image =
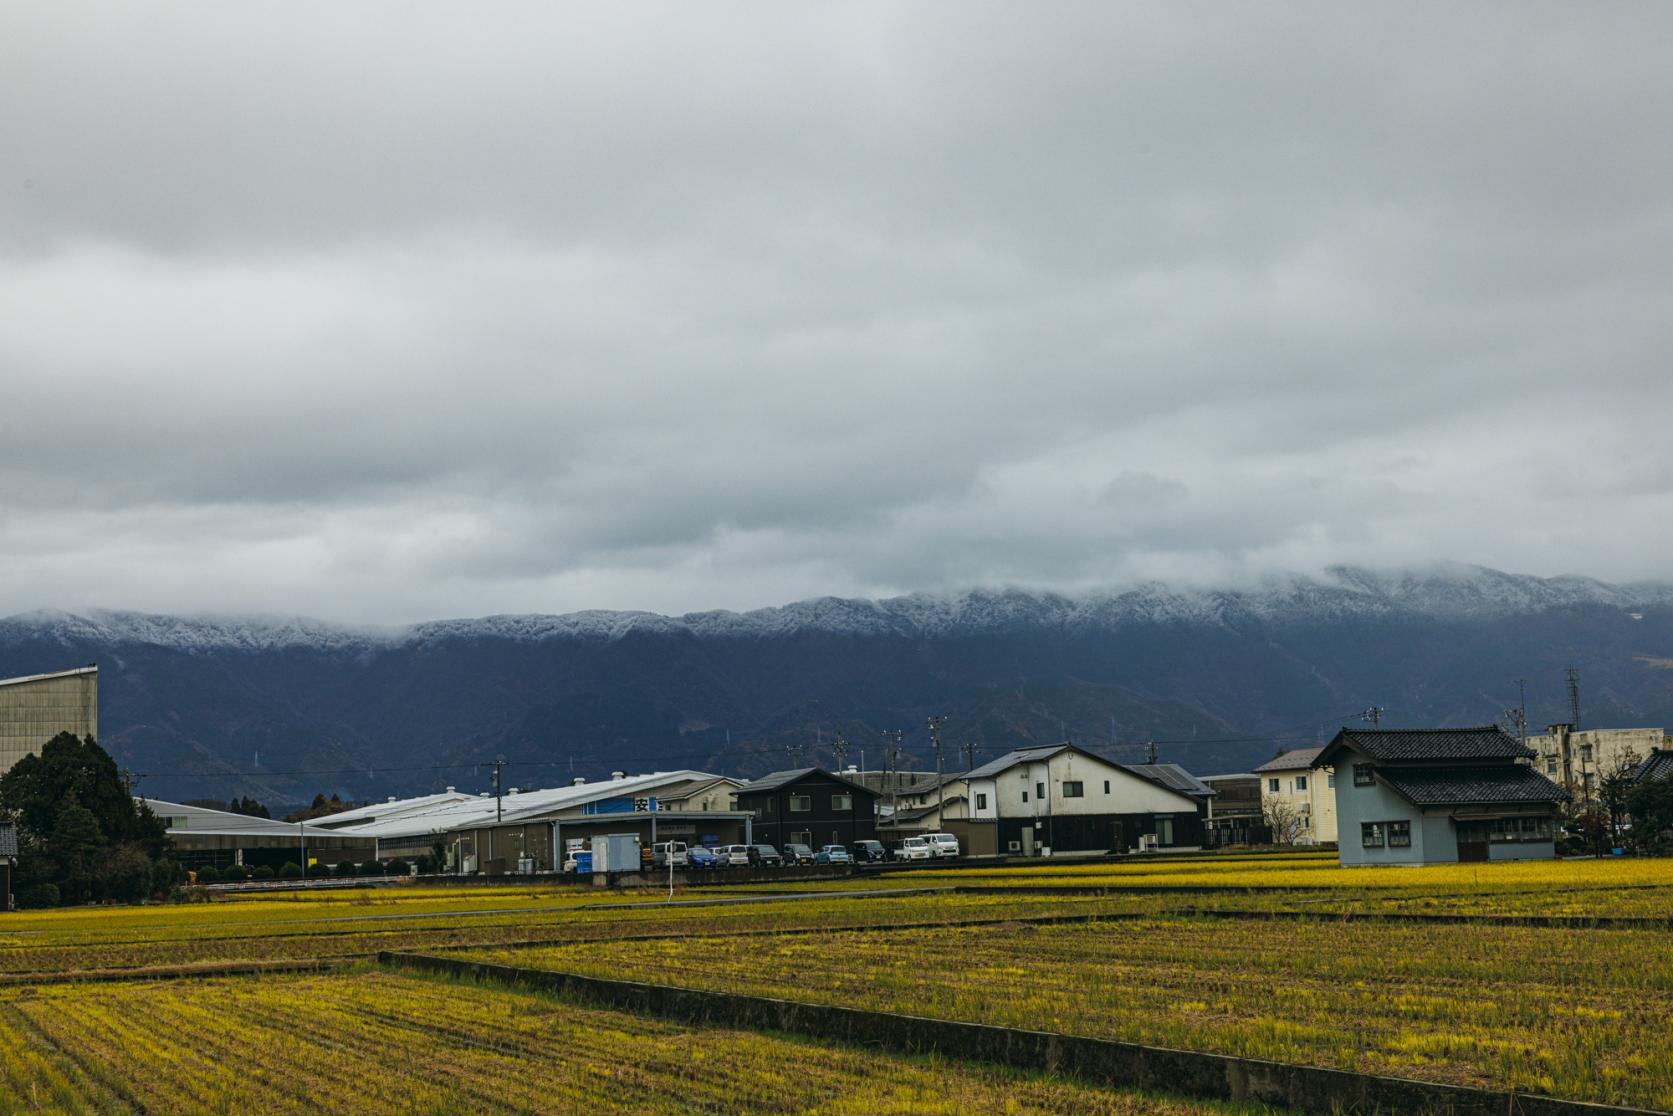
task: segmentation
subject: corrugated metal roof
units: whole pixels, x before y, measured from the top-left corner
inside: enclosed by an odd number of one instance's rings
[[[1315,759],[1326,749],[1322,746],[1308,748],[1294,749],[1285,752],[1264,764],[1254,768],[1254,773],[1260,773],[1311,768]]]
[[[0,679],[0,687],[9,686],[41,681],[87,674],[97,674],[99,668],[95,665],[86,666],[62,671]]]
[[[1333,753],[1343,747],[1352,748],[1373,759],[1386,761],[1467,760],[1499,758],[1531,758],[1535,753],[1495,725],[1482,727],[1385,730],[1342,729],[1326,748],[1326,752]]]
[[[1569,796],[1564,790],[1528,766],[1514,763],[1505,763],[1493,767],[1475,768],[1378,769],[1376,778],[1417,806],[1488,804],[1554,803],[1566,800]]]
[[[169,825],[170,833],[227,836],[263,836],[284,838],[309,837],[354,836],[353,830],[338,831],[322,829],[314,825],[274,820],[155,799],[139,798],[155,815],[166,820],[179,819]]]

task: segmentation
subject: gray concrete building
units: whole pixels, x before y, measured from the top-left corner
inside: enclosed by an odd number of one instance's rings
[[[0,680],[0,775],[7,771],[26,755],[37,752],[48,741],[61,732],[69,732],[79,737],[98,735],[98,667],[90,665],[70,670]]]

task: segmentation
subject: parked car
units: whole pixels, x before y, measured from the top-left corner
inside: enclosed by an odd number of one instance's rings
[[[687,861],[688,867],[694,870],[706,870],[718,867],[718,858],[713,850],[700,846],[690,846],[687,851]]]
[[[840,844],[833,844],[822,847],[815,857],[815,864],[848,864],[852,862],[848,850]]]
[[[808,845],[797,843],[787,843],[784,847],[784,855],[787,863],[810,864],[814,862],[814,852]]]
[[[882,862],[889,859],[889,852],[880,841],[872,840],[862,840],[856,842],[852,849],[853,859],[857,862]]]
[[[957,858],[961,852],[958,838],[954,835],[946,833],[931,833],[925,835],[924,839],[929,843],[932,855],[938,858]]]
[[[721,867],[749,867],[751,863],[749,853],[750,846],[738,844],[719,847],[716,851],[721,860]]]
[[[672,860],[672,866],[678,870],[688,867],[688,846],[684,841],[657,842],[653,847],[653,865],[660,869],[668,869]]]
[[[927,840],[922,837],[909,837],[898,842],[893,851],[895,860],[925,860],[932,859],[934,854]]]
[[[784,863],[784,858],[774,846],[766,844],[757,844],[749,846],[751,863],[763,867],[781,867]]]

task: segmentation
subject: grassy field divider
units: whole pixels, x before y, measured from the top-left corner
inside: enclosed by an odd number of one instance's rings
[[[1629,929],[1673,932],[1673,919],[1624,916],[1557,916],[1452,912],[1273,910],[1225,908],[1181,908],[1166,912],[1168,917],[1196,917],[1233,920],[1278,921],[1284,920],[1317,921],[1403,922],[1437,924],[1475,924],[1508,927],[1571,929]]]
[[[582,945],[589,941],[661,941],[673,939],[710,940],[721,938],[775,937],[854,932],[886,932],[967,928],[982,926],[1064,924],[1082,924],[1107,921],[1153,920],[1162,917],[1153,912],[1095,912],[1087,913],[1050,915],[992,916],[970,919],[771,928],[733,929],[706,931],[686,928],[637,934],[610,933],[591,938],[550,939],[492,943],[495,950],[530,949],[557,946]],[[481,950],[482,946],[474,943],[441,948],[438,952],[446,953]],[[601,930],[610,930],[610,924],[598,924]]]
[[[101,982],[167,980],[295,973],[323,972],[353,964],[364,964],[371,955],[366,953],[327,959],[288,960],[268,962],[211,962],[195,965],[142,966],[130,968],[25,972],[0,974],[0,986],[70,984]]]
[[[1304,1112],[1415,1113],[1455,1116],[1652,1116],[1649,1110],[1450,1085],[1063,1034],[582,975],[419,954],[382,951],[378,960],[384,965],[467,980],[534,988],[593,1006],[641,1013],[698,1025],[788,1033],[911,1054],[928,1054],[1063,1075],[1093,1082],[1201,1098],[1276,1105]]]

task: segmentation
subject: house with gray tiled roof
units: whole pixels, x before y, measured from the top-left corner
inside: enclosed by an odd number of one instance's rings
[[[19,853],[16,831],[14,823],[0,820],[0,913],[12,909],[12,894],[11,875]]]
[[[1314,768],[1334,768],[1340,863],[1345,865],[1452,863],[1553,857],[1557,811],[1568,793],[1529,765],[1536,753],[1495,726],[1452,729],[1343,729],[1312,759]]]

